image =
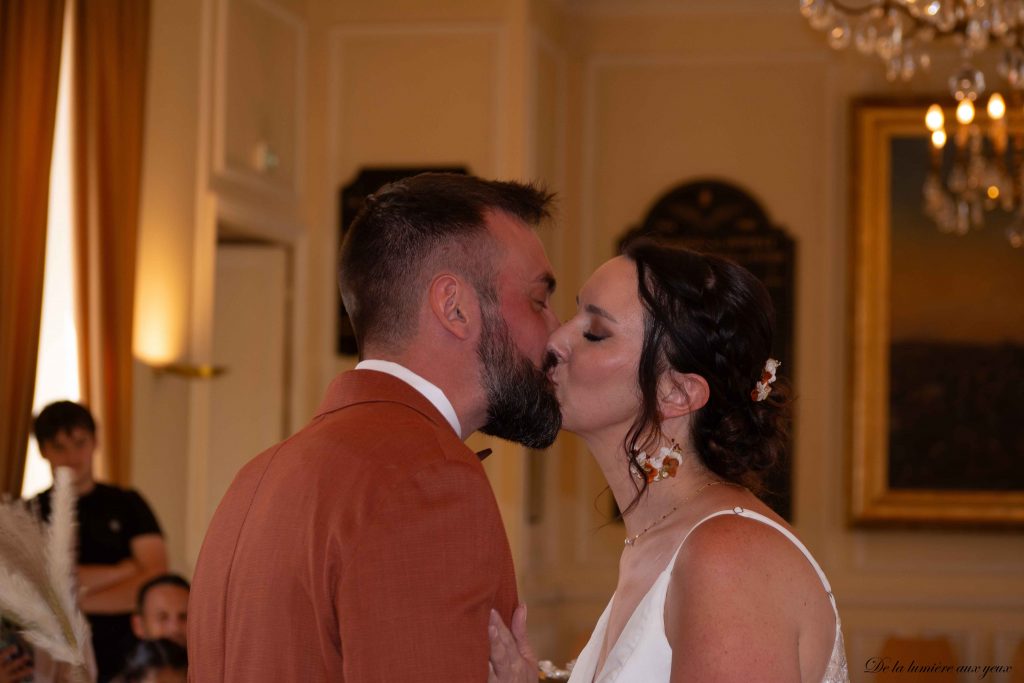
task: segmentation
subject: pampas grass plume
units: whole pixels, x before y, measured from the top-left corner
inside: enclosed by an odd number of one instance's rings
[[[70,468],[57,468],[51,502],[51,517],[48,525],[39,521],[18,501],[0,503],[0,616],[15,624],[29,643],[48,652],[53,659],[72,665],[80,677],[87,674],[88,649],[90,645],[89,627],[76,602],[75,575],[75,497]]]

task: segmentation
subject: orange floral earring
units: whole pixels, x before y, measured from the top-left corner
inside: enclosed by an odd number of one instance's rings
[[[660,448],[656,456],[648,456],[643,450],[636,454],[636,459],[640,472],[634,471],[634,476],[639,479],[646,479],[649,484],[670,477],[675,477],[683,458],[683,452],[676,442],[672,441],[671,447],[664,446]]]

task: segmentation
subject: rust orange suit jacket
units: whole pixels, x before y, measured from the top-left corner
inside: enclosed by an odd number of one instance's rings
[[[194,683],[247,682],[268,683],[449,681],[483,683],[487,680],[489,610],[495,607],[508,623],[517,600],[511,553],[494,496],[479,460],[426,398],[396,377],[370,370],[355,370],[336,377],[314,420],[293,436],[256,457],[239,472],[214,515],[201,550],[191,592],[188,618],[189,680]]]

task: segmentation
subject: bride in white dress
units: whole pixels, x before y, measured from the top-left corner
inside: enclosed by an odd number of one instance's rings
[[[773,310],[766,290],[752,274],[729,261],[639,240],[596,271],[580,292],[577,314],[552,335],[549,345],[554,367],[549,372],[563,410],[563,427],[582,436],[603,472],[623,514],[626,535],[616,590],[572,672],[570,683],[632,683],[748,681],[849,681],[839,617],[827,578],[788,525],[751,492],[782,455],[788,411],[784,382],[775,382],[778,363],[770,358]],[[530,665],[522,614],[516,617],[516,637],[493,619],[491,682],[537,681],[536,669]]]

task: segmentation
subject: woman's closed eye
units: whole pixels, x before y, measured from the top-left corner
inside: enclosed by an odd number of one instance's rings
[[[607,335],[601,335],[593,333],[588,331],[589,332],[584,332],[583,337],[587,340],[591,342],[598,342],[603,340],[607,338]]]

